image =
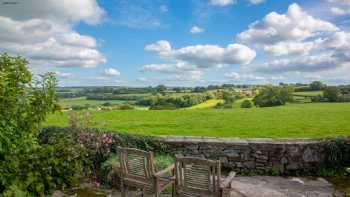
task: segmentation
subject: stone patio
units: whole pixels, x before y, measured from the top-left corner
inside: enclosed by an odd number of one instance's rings
[[[231,193],[231,197],[330,197],[337,196],[335,197],[348,196],[338,191],[335,190],[335,186],[330,183],[323,178],[311,179],[291,177],[289,178],[280,177],[260,176],[253,176],[251,177],[236,177],[234,181],[231,182],[232,191]],[[85,189],[81,189],[74,193],[69,192],[69,194],[58,191],[54,193],[53,197],[73,196],[80,197],[120,197],[120,193],[118,191],[106,190],[99,190],[88,188],[85,184]],[[171,195],[165,194],[161,196],[170,197]],[[130,197],[135,196],[132,193],[127,196]],[[345,183],[345,185],[349,184],[350,188],[350,180],[349,183]]]
[[[234,190],[230,193],[232,197],[326,197],[341,196],[345,196],[335,190],[333,185],[324,179],[322,178],[315,179],[315,180],[303,178],[287,178],[279,177],[257,176],[252,177],[236,177],[234,181],[231,182],[231,186]]]

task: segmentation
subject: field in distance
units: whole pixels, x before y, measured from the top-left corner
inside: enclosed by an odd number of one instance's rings
[[[91,111],[93,121],[97,124],[94,126],[105,130],[146,135],[170,135],[193,136],[230,137],[253,138],[318,138],[332,136],[350,136],[350,103],[309,103],[307,104],[289,104],[285,106],[276,107],[241,109],[243,108],[224,109],[220,110],[214,109],[173,110],[145,110],[147,111],[136,110]],[[57,112],[48,118],[45,125],[68,126],[68,112]]]
[[[224,103],[224,100],[222,99],[210,99],[206,101],[197,105],[192,106],[186,109],[200,109],[211,108],[215,107],[218,103]]]
[[[116,100],[89,100],[85,98],[87,97],[76,97],[78,98],[74,98],[60,99],[59,104],[65,107],[69,106],[80,105],[84,105],[88,104],[93,106],[98,105],[100,105],[104,103],[119,104],[125,103],[128,101]]]

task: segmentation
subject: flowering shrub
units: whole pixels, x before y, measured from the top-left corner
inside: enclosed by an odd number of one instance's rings
[[[157,143],[154,139],[154,137],[146,136],[142,136],[120,133],[103,132],[97,129],[93,129],[94,122],[91,121],[91,116],[89,112],[71,112],[69,120],[70,124],[68,128],[47,127],[42,130],[39,137],[41,143],[47,143],[50,136],[60,134],[68,136],[71,136],[77,146],[84,156],[83,161],[85,170],[84,170],[96,185],[101,184],[108,185],[108,179],[115,179],[111,175],[110,168],[105,168],[104,163],[116,153],[117,146],[130,147],[136,148],[148,151],[152,151],[158,153],[168,153],[168,147],[161,143]],[[112,173],[114,177],[116,173]]]

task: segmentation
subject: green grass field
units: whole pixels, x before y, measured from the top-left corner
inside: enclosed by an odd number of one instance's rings
[[[78,105],[83,105],[88,104],[93,106],[100,105],[104,103],[108,102],[112,104],[119,104],[127,102],[128,101],[116,100],[87,100],[86,97],[80,97],[76,98],[62,99],[59,101],[59,104],[65,107],[69,106]]]
[[[293,94],[293,98],[295,102],[304,103],[310,103],[311,101],[311,97],[320,96],[324,95],[323,94],[323,91],[307,91],[305,92],[294,92]]]
[[[293,95],[304,96],[316,96],[321,95],[321,96],[323,95],[323,91],[307,91],[305,92],[294,92]]]
[[[266,108],[259,108],[243,109],[239,108],[229,109],[204,109],[182,110],[167,110],[147,111],[136,110],[96,111],[92,111],[92,116],[96,127],[106,130],[147,135],[173,135],[196,136],[227,137],[256,138],[318,138],[330,136],[350,135],[350,103],[312,103],[310,104],[289,104],[285,106]],[[49,117],[44,125],[68,126],[67,112],[57,113]]]

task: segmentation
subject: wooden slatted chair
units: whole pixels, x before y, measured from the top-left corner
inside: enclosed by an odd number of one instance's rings
[[[175,173],[176,177],[175,184],[175,191],[174,196],[179,197],[228,197],[230,190],[230,181],[235,177],[235,172],[231,172],[228,177],[223,180],[221,177],[221,168],[220,161],[216,161],[199,158],[189,157],[177,157],[175,163]]]
[[[142,197],[147,193],[155,194],[155,197],[159,197],[161,192],[168,186],[174,186],[174,177],[165,176],[169,173],[173,175],[174,164],[161,171],[155,173],[154,158],[153,153],[131,148],[124,148],[118,147],[117,152],[120,159],[121,171],[121,189],[122,197],[125,197],[129,187],[133,187],[138,189]]]

